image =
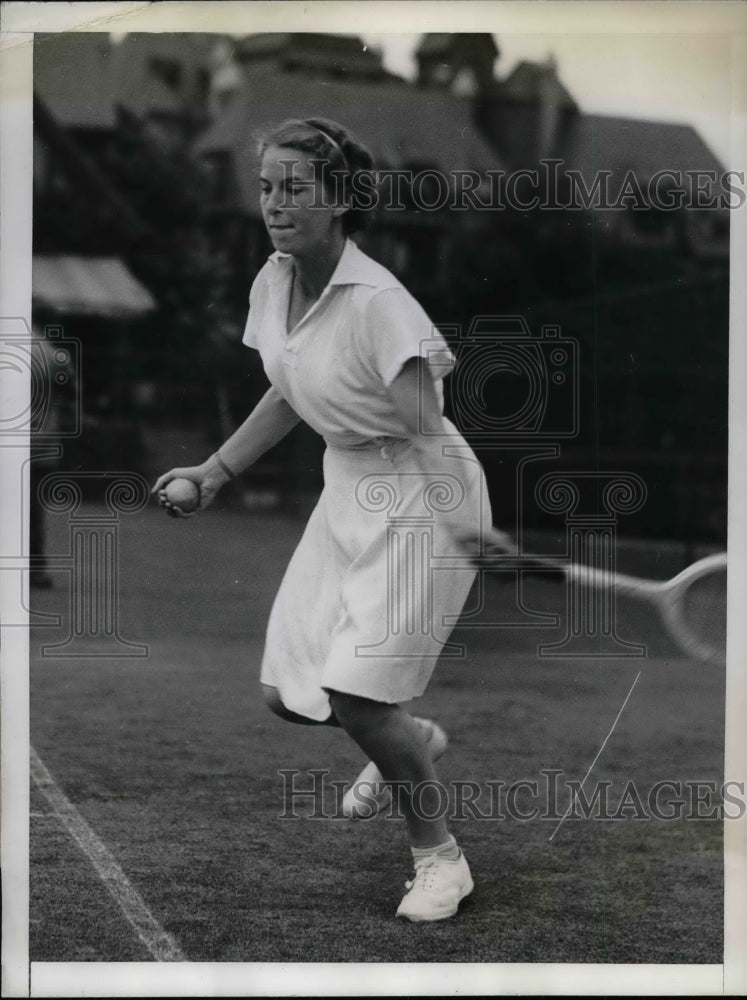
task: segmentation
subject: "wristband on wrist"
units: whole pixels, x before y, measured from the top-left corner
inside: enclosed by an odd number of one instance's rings
[[[230,479],[236,478],[237,474],[230,469],[226,464],[221,457],[219,452],[216,452],[213,457],[214,458],[225,475]]]

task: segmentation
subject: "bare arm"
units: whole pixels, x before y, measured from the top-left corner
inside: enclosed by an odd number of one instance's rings
[[[275,388],[271,386],[251,413],[235,432],[219,449],[220,455],[224,463],[236,474],[244,471],[253,465],[262,455],[276,444],[297,425],[300,419],[284,398]]]
[[[164,491],[169,482],[178,478],[186,478],[197,484],[200,491],[200,511],[208,506],[222,486],[232,477],[227,470],[234,475],[246,470],[296,426],[300,419],[284,398],[275,388],[271,387],[243,423],[220,448],[218,452],[199,466],[175,468],[159,477],[151,492],[158,494],[159,502],[174,516],[187,516],[169,503]]]
[[[419,468],[424,476],[454,475],[454,461],[443,455],[443,444],[448,431],[445,427],[434,385],[425,360],[414,356],[408,360],[389,387],[390,397],[405,427],[407,436],[411,442]],[[510,536],[492,527],[487,537],[480,540],[502,551],[513,553],[516,545]],[[466,543],[471,543],[480,533],[479,526],[457,523],[456,530]]]
[[[424,359],[413,357],[406,362],[389,387],[390,396],[413,447],[420,470],[429,475],[452,472],[454,466],[444,457],[442,448],[446,431],[433,382]]]

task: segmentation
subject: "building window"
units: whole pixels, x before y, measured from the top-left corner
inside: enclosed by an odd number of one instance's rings
[[[472,98],[477,95],[479,88],[474,70],[470,67],[466,66],[460,69],[455,75],[451,86],[452,92],[455,96],[463,98]]]
[[[403,275],[408,271],[410,263],[410,254],[408,245],[400,239],[394,242],[392,250],[392,270],[397,274]]]
[[[442,172],[435,165],[421,161],[409,161],[404,164],[404,168],[408,176],[401,189],[406,208],[419,212],[431,213],[448,205],[449,191],[448,181]]]
[[[728,214],[721,214],[719,215],[714,215],[711,220],[712,234],[715,240],[720,242],[723,241],[728,242],[730,234],[730,220]]]
[[[453,67],[448,63],[436,63],[431,70],[431,82],[438,86],[448,86],[453,78]]]
[[[705,210],[688,212],[686,221],[687,231],[692,249],[700,255],[709,256],[723,256],[728,253],[729,239],[729,219],[728,212],[704,211]]]
[[[172,90],[177,90],[180,86],[182,82],[182,68],[178,61],[161,57],[151,57],[148,63],[148,67],[151,75],[162,82]]]
[[[430,229],[414,229],[402,235],[406,243],[404,258],[404,266],[401,271],[405,276],[407,280],[418,286],[432,287],[433,282],[439,280],[440,270],[441,242],[439,234]]]
[[[204,159],[208,181],[209,200],[214,204],[225,205],[230,200],[231,192],[231,167],[230,156],[228,152],[222,151],[206,155]]]
[[[627,212],[627,224],[624,228],[631,241],[652,246],[661,246],[673,243],[676,237],[675,224],[675,213],[656,207],[651,207],[644,209],[637,209],[629,208]]]
[[[208,69],[198,69],[196,76],[196,82],[197,100],[204,104],[208,99],[210,91],[210,75]]]

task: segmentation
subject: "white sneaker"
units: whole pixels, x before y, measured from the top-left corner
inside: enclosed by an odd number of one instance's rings
[[[378,768],[373,762],[369,762],[345,794],[342,803],[342,811],[344,816],[351,819],[370,819],[388,807],[392,799],[391,787],[385,783]],[[443,729],[431,720],[415,717],[414,718],[426,732],[426,741],[431,753],[431,758],[434,762],[442,756],[448,745],[448,738]]]
[[[473,891],[474,885],[466,859],[461,852],[458,860],[450,860],[436,854],[417,859],[415,863],[415,875],[413,880],[405,883],[408,890],[397,909],[396,916],[415,922],[434,921],[448,918],[456,914],[460,901]]]

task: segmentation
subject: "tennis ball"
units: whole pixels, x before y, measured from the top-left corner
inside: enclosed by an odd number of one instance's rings
[[[200,501],[200,492],[198,486],[190,480],[183,478],[177,478],[168,483],[165,489],[167,500],[172,504],[180,509],[184,513],[190,513],[196,509]]]

